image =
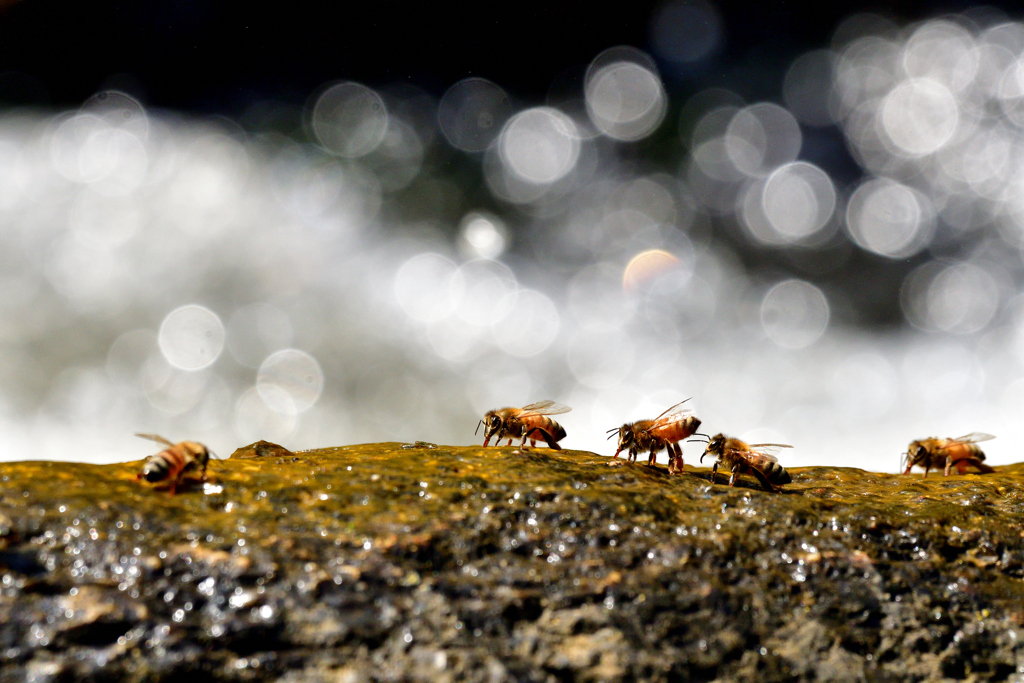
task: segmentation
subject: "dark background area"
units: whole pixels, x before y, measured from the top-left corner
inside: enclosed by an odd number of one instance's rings
[[[140,2],[71,2],[67,0],[18,0],[0,5],[0,100],[10,104],[41,104],[59,107],[74,106],[106,86],[127,90],[151,106],[205,113],[239,114],[255,101],[270,99],[301,103],[323,83],[346,78],[377,86],[404,80],[439,95],[451,84],[470,75],[490,78],[526,102],[541,100],[554,79],[567,69],[585,66],[599,51],[622,43],[650,50],[650,20],[663,3],[637,2],[610,4],[532,0],[509,3],[435,3],[380,1],[359,4],[315,2],[266,3],[147,0]],[[877,11],[903,21],[971,7],[967,2],[938,3],[915,0],[877,4],[852,2],[714,2],[723,19],[723,41],[714,57],[682,72],[661,64],[667,87],[681,95],[712,85],[728,85],[749,98],[777,97],[783,69],[802,51],[825,46],[839,21],[857,11]]]

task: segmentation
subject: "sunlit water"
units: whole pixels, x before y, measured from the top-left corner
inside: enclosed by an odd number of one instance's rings
[[[523,106],[496,84],[477,77],[455,84],[436,102],[422,92],[342,83],[325,88],[306,111],[306,137],[251,131],[225,120],[195,120],[146,109],[127,94],[105,91],[71,112],[6,111],[0,119],[0,458],[108,462],[139,458],[153,451],[135,431],[203,441],[221,455],[262,437],[294,449],[383,440],[470,444],[478,418],[488,409],[549,398],[570,405],[563,446],[612,453],[605,431],[631,419],[649,418],[688,396],[706,432],[795,445],[784,465],[830,464],[893,471],[910,439],[983,431],[999,436],[984,448],[996,465],[1021,459],[1015,445],[1024,435],[1024,299],[1019,298],[1024,217],[1024,26],[995,19],[942,19],[904,28],[861,14],[838,27],[832,47],[796,58],[779,88],[782,103],[748,102],[722,88],[693,95],[675,122],[655,60],[634,48],[613,48],[596,57],[575,92],[557,88],[544,106]],[[717,230],[740,225],[750,248],[816,255],[845,245],[893,262],[929,252],[899,288],[905,327],[881,330],[834,319],[853,291],[826,291],[794,272],[747,270]],[[658,14],[652,41],[663,61],[682,66],[714,56],[722,25],[711,5],[679,3]],[[847,187],[801,156],[806,130],[838,124],[865,176]],[[619,152],[665,126],[676,126],[689,153],[681,167],[661,169]],[[472,204],[480,188],[462,185],[428,162],[440,147],[469,156],[501,210]],[[437,207],[459,205],[462,218],[452,224]],[[697,17],[707,31],[675,41]],[[702,447],[687,443],[684,457],[694,462]]]

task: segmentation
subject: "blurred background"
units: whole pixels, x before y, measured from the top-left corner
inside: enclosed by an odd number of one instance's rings
[[[1022,460],[1016,445],[1024,436],[1024,23],[1000,7],[901,1],[882,14],[853,1],[814,8],[673,0],[598,11],[592,3],[446,4],[378,3],[372,8],[300,3],[265,7],[194,0],[128,4],[5,0],[0,15],[0,458],[110,462],[139,459],[154,450],[133,431],[203,441],[222,456],[259,438],[297,449],[372,441],[481,442],[472,432],[485,410],[550,398],[571,406],[563,446],[612,454],[604,432],[630,419],[649,418],[688,396],[707,433],[794,444],[783,465],[825,464],[894,471],[910,439],[984,431],[1000,437],[984,447],[995,464]],[[693,465],[703,448],[686,444],[685,459]]]

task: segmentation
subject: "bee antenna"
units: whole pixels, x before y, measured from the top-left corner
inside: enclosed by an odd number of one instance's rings
[[[710,441],[710,436],[702,433],[696,433],[693,435],[703,437],[709,441]]]
[[[479,427],[485,422],[482,420],[483,419],[479,420],[476,430],[474,431],[474,435],[477,435],[479,431]]]
[[[710,439],[705,440],[699,439],[688,439],[688,442],[706,443],[710,443]]]

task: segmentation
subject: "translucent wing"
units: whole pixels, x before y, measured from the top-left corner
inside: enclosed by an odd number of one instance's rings
[[[558,404],[550,400],[545,400],[522,407],[522,414],[541,415],[554,415],[566,413],[571,411],[571,407]]]
[[[993,435],[978,432],[974,432],[951,440],[954,441],[968,443],[977,443],[997,438]]]
[[[683,408],[681,405],[692,399],[688,398],[674,405],[673,405],[652,421],[652,424],[644,431],[649,431],[677,421],[693,414],[693,410],[689,407]]]
[[[174,446],[174,443],[161,436],[153,434],[136,433],[135,436],[146,439],[154,441],[168,446]]]
[[[777,458],[776,456],[780,449],[785,448],[792,448],[792,445],[767,443],[765,444],[754,444],[750,445],[750,452],[765,457],[773,462],[777,462]]]

